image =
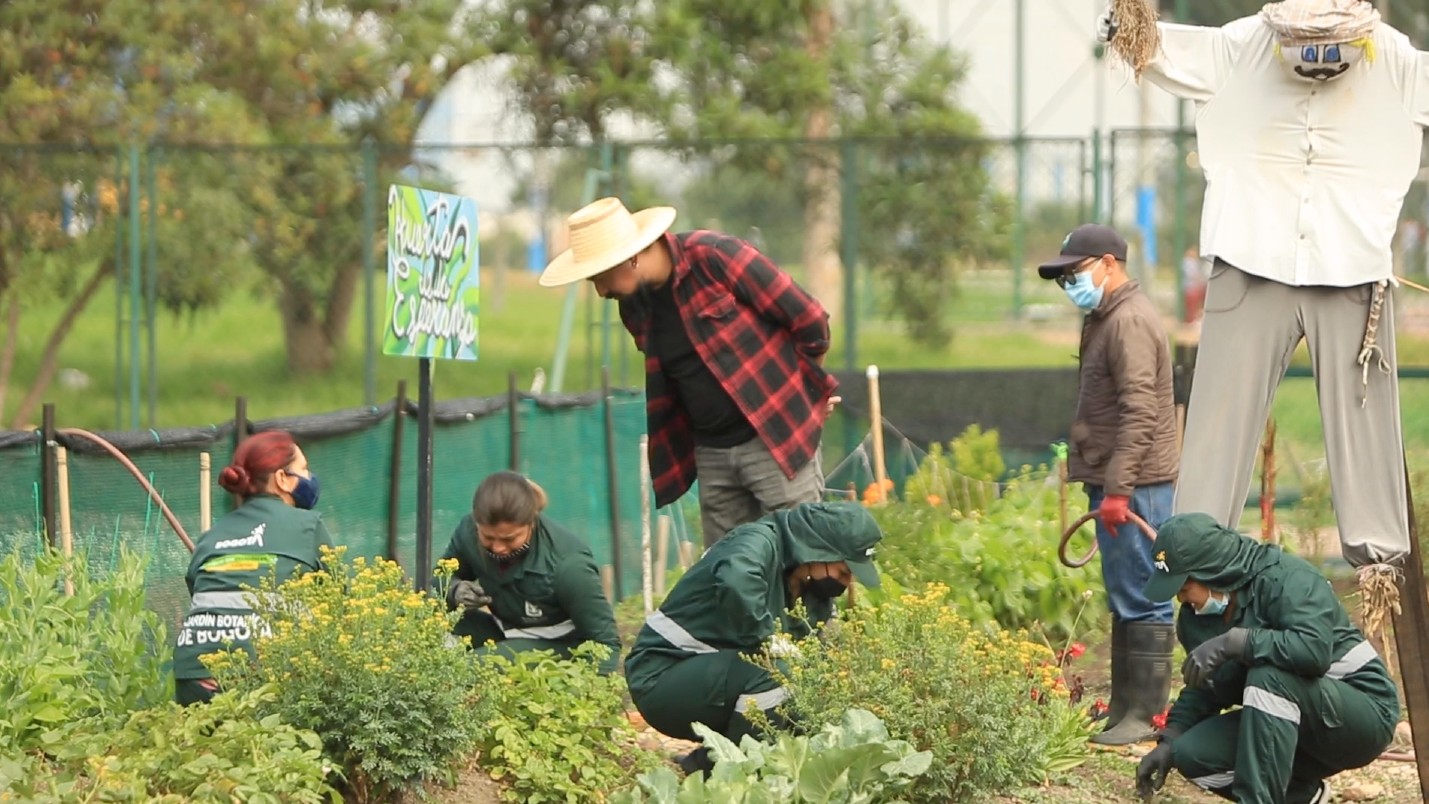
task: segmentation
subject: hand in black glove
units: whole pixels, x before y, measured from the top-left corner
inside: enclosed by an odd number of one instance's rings
[[[1163,739],[1156,748],[1142,758],[1137,770],[1137,792],[1143,801],[1149,801],[1155,793],[1162,788],[1173,766],[1172,743],[1170,739]]]
[[[492,598],[486,594],[478,582],[463,580],[457,580],[452,585],[449,597],[453,606],[468,611],[486,606],[492,602]]]
[[[1182,668],[1183,679],[1186,686],[1192,688],[1208,686],[1212,675],[1219,667],[1229,661],[1239,661],[1243,659],[1247,646],[1249,632],[1246,628],[1235,627],[1220,635],[1206,641],[1193,650],[1187,657]]]

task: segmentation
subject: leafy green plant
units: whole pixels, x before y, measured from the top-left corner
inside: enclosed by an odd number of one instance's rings
[[[101,579],[90,575],[83,554],[67,560],[54,551],[44,551],[28,562],[16,551],[0,562],[0,651],[0,698],[6,702],[0,714],[0,753],[12,754],[47,747],[59,725],[83,719],[117,719],[131,711],[172,699],[172,683],[166,668],[171,653],[164,626],[155,613],[144,608],[144,560],[123,549],[113,571]],[[66,594],[66,581],[74,593]]]
[[[31,756],[0,763],[0,799],[7,794],[26,800],[48,802],[114,801],[299,803],[338,802],[342,799],[329,784],[320,739],[313,733],[284,725],[276,715],[263,716],[260,711],[275,698],[270,687],[247,693],[222,693],[205,706],[181,707],[171,702],[134,713],[112,730],[87,720],[70,723],[52,735],[53,759]]]
[[[596,791],[615,790],[630,784],[636,774],[657,764],[661,758],[637,746],[635,732],[625,714],[623,678],[598,674],[597,667],[609,648],[589,642],[572,650],[572,660],[561,660],[548,651],[527,651],[510,656],[490,655],[480,665],[481,685],[494,708],[481,732],[482,766],[508,785],[503,794],[508,800],[534,803],[588,801]]]
[[[999,495],[997,483],[1007,471],[1000,449],[1000,439],[997,430],[983,431],[979,425],[973,424],[949,444],[947,453],[939,443],[930,444],[928,453],[905,484],[904,500],[914,504],[925,503],[935,506],[944,505],[961,514],[985,510]]]
[[[638,788],[617,794],[612,800],[618,804],[704,804],[722,804],[734,801],[787,802],[791,804],[836,804],[892,801],[921,775],[927,772],[933,760],[931,752],[915,750],[907,741],[891,739],[882,721],[864,709],[849,709],[837,724],[828,724],[815,736],[780,734],[771,746],[746,735],[738,746],[702,724],[693,726],[717,761],[708,781],[700,774],[690,775],[681,783],[672,769],[662,768],[640,776]]]
[[[980,626],[950,609],[948,588],[934,583],[922,591],[847,612],[835,628],[824,628],[822,637],[801,640],[798,655],[785,658],[785,669],[768,657],[756,659],[797,692],[780,710],[783,715],[810,728],[840,721],[845,711],[862,706],[881,719],[893,737],[908,741],[916,750],[932,752],[933,766],[913,784],[909,798],[927,801],[983,800],[996,791],[1042,781],[1086,756],[1086,724],[1080,741],[1070,741],[1076,723],[1053,651],[1022,632],[1006,632],[994,625]],[[761,713],[750,714],[759,723]]]
[[[1007,629],[1043,628],[1058,643],[1071,634],[1083,597],[1103,591],[1098,562],[1077,570],[1064,566],[1056,556],[1060,534],[1057,488],[1047,483],[1047,473],[1024,468],[1003,486],[1001,495],[990,501],[985,511],[964,511],[927,503],[910,491],[904,500],[870,508],[886,535],[879,546],[878,559],[886,590],[872,590],[866,598],[875,602],[897,596],[899,589],[941,582],[950,588],[949,601],[959,613],[979,623],[996,623]],[[1082,512],[1073,508],[1068,514],[1071,519]],[[1072,495],[1082,505],[1083,495]]]
[[[267,580],[255,597],[255,609],[268,627],[255,637],[256,664],[240,651],[224,652],[204,659],[224,687],[250,691],[270,684],[276,693],[260,710],[320,735],[325,752],[340,765],[351,797],[359,802],[387,800],[431,777],[450,778],[456,763],[470,750],[490,708],[476,688],[474,666],[466,648],[447,646],[453,618],[438,598],[413,591],[395,561],[344,558],[344,548],[324,551],[324,571],[305,574],[276,585]]]

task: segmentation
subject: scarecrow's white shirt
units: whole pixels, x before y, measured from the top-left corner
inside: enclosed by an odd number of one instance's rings
[[[1201,253],[1223,260],[1246,272],[1289,285],[1353,286],[1391,277],[1391,245],[1406,191],[1419,170],[1423,126],[1429,124],[1429,54],[1419,53],[1404,35],[1382,23],[1374,33],[1375,59],[1358,62],[1345,75],[1327,82],[1311,82],[1294,76],[1275,53],[1275,36],[1257,15],[1237,20],[1219,28],[1161,24],[1162,53],[1145,68],[1145,77],[1172,94],[1195,102],[1199,157],[1207,179],[1201,231]]]

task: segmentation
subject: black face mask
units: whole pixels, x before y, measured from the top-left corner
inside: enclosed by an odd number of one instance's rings
[[[825,577],[806,581],[804,585],[805,593],[824,599],[831,599],[836,598],[844,594],[847,588],[841,581],[834,577]]]
[[[525,556],[531,549],[531,541],[529,538],[525,544],[502,555],[497,554],[484,548],[483,549],[489,559],[498,564],[504,566],[517,562]]]

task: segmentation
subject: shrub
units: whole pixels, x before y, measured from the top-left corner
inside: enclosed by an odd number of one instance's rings
[[[277,695],[261,711],[320,735],[326,754],[339,763],[351,794],[358,802],[389,799],[431,777],[451,778],[457,762],[474,746],[475,734],[490,708],[476,692],[473,663],[465,647],[447,647],[454,617],[438,598],[414,591],[395,561],[344,558],[344,548],[323,551],[324,570],[295,577],[277,586],[267,581],[254,597],[255,609],[267,626],[253,639],[258,661],[251,665],[243,652],[232,651],[205,658],[225,687],[249,690],[271,684]]]
[[[757,801],[801,803],[891,801],[931,766],[932,754],[915,751],[906,741],[890,739],[882,721],[864,709],[850,709],[837,725],[828,725],[814,737],[780,734],[771,746],[746,736],[738,747],[722,735],[699,723],[694,726],[717,762],[708,781],[699,773],[685,778],[682,785],[672,769],[662,768],[640,776],[638,788],[618,794],[613,800],[619,804],[722,804],[735,801]]]
[[[631,784],[636,774],[657,765],[661,758],[636,746],[636,735],[625,713],[625,684],[620,676],[602,676],[596,669],[609,647],[587,642],[573,650],[571,660],[560,660],[548,651],[527,651],[510,657],[493,654],[480,664],[481,685],[495,707],[481,735],[482,766],[508,786],[503,793],[508,800],[530,802],[584,801]]]
[[[896,502],[870,509],[886,535],[878,550],[878,561],[888,592],[871,591],[869,600],[896,598],[903,587],[919,587],[927,583],[943,583],[951,589],[949,600],[958,613],[980,624],[994,622],[1006,629],[1044,628],[1055,643],[1068,638],[1085,594],[1100,594],[1102,588],[1098,562],[1081,569],[1066,568],[1056,556],[1060,532],[1057,489],[1026,468],[1004,485],[1001,495],[989,502],[985,511],[963,511],[929,503],[909,492],[906,502]],[[1068,518],[1082,513],[1074,509]]]
[[[0,753],[12,754],[48,746],[58,726],[81,719],[115,720],[131,711],[171,699],[173,688],[166,666],[172,654],[162,621],[144,606],[144,560],[124,549],[113,572],[104,578],[91,577],[82,554],[68,561],[53,551],[42,552],[30,563],[15,552],[0,562],[0,605],[6,613],[0,619],[0,699],[6,702],[0,717]],[[66,578],[73,586],[73,595],[65,594]]]
[[[117,729],[104,729],[87,720],[66,725],[53,743],[56,755],[52,761],[31,755],[0,762],[0,795],[41,802],[119,801],[200,802],[293,802],[300,804],[342,800],[327,782],[320,740],[315,734],[285,725],[274,715],[260,716],[260,709],[273,702],[273,690],[266,688],[245,694],[223,693],[207,706],[181,707],[172,702],[131,714]]]
[[[882,719],[891,735],[933,755],[932,769],[913,786],[912,796],[923,801],[984,800],[994,792],[1043,780],[1083,760],[1092,726],[1083,713],[1072,710],[1052,649],[1030,641],[1024,632],[1005,633],[994,626],[980,627],[947,608],[948,588],[932,584],[922,593],[856,609],[818,638],[802,640],[798,656],[788,659],[787,672],[767,657],[758,660],[796,691],[781,713],[812,728],[839,721],[848,708],[863,707]]]

